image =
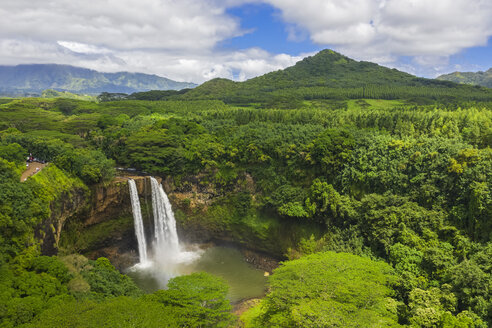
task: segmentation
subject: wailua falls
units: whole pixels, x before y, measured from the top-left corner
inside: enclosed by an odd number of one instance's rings
[[[150,177],[151,187],[154,234],[151,245],[152,247],[148,250],[145,233],[137,187],[133,179],[129,179],[129,185],[136,237],[138,245],[139,263],[130,269],[148,271],[153,274],[160,283],[165,285],[168,279],[172,277],[180,274],[178,265],[191,262],[200,256],[200,251],[195,252],[183,251],[179,242],[174,215],[171,204],[162,186],[154,177]]]

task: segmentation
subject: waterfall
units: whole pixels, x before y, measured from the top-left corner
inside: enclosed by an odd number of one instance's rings
[[[202,251],[196,248],[192,249],[188,246],[188,250],[182,250],[178,238],[176,227],[176,223],[170,202],[161,184],[154,178],[150,177],[151,184],[152,208],[154,220],[154,233],[151,252],[150,250],[148,259],[147,254],[144,229],[141,214],[139,200],[134,180],[129,179],[130,190],[135,226],[135,231],[137,236],[140,259],[140,263],[131,267],[130,271],[138,271],[152,276],[161,288],[165,288],[169,279],[178,275],[185,273],[181,271],[184,265],[190,264],[201,256]]]
[[[175,258],[180,255],[179,243],[174,215],[170,202],[162,186],[157,181],[154,177],[150,177],[152,190],[152,201],[154,220],[154,257]]]
[[[147,250],[144,230],[141,212],[140,202],[139,200],[137,188],[134,179],[129,179],[128,183],[129,185],[131,201],[134,220],[135,232],[137,238],[138,244],[138,248],[140,263],[143,264],[147,262]]]

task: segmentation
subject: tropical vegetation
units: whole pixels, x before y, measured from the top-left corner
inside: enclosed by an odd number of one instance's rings
[[[42,257],[36,228],[50,216],[50,204],[78,189],[111,180],[115,164],[174,179],[176,186],[185,188],[190,178],[199,176],[201,184],[213,187],[215,198],[204,214],[187,208],[190,200],[179,203],[178,220],[196,215],[204,226],[211,226],[247,243],[245,226],[267,244],[274,231],[272,224],[316,227],[312,234],[301,236],[293,246],[271,245],[269,250],[286,260],[270,278],[267,296],[243,316],[244,325],[254,327],[401,327],[486,327],[492,325],[492,147],[492,90],[418,78],[368,63],[354,61],[327,50],[288,69],[241,83],[216,79],[192,90],[142,93],[97,103],[71,99],[12,98],[0,105],[0,285],[0,326],[8,327],[24,324],[28,327],[91,326],[152,326],[151,321],[167,326],[213,327],[233,325],[224,282],[204,274],[174,278],[167,290],[144,296],[128,277],[120,275],[105,258],[91,261],[78,255]],[[51,165],[25,182],[19,182],[25,158],[30,151]]]

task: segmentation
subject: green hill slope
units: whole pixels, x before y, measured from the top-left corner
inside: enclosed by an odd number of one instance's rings
[[[180,97],[186,99],[220,99],[228,103],[261,103],[278,107],[289,106],[295,106],[296,102],[314,99],[352,99],[363,98],[386,99],[404,99],[418,97],[423,97],[435,99],[449,97],[470,100],[487,100],[492,99],[492,91],[484,88],[460,85],[450,82],[415,77],[413,75],[365,61],[356,61],[331,50],[323,50],[314,56],[305,58],[293,66],[286,69],[270,73],[242,82],[235,82],[223,79],[215,79],[207,82]]]
[[[476,85],[492,88],[492,68],[484,72],[481,71],[477,72],[456,72],[439,76],[437,79],[440,80],[452,81],[453,82],[465,84]]]

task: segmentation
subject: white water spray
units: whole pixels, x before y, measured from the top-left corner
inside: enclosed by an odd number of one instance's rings
[[[176,223],[170,202],[161,184],[154,178],[150,176],[152,196],[152,204],[154,220],[154,236],[151,253],[151,260],[147,261],[147,253],[145,245],[145,236],[141,217],[140,204],[136,207],[133,200],[134,196],[132,192],[132,205],[135,221],[135,229],[139,245],[140,263],[130,269],[132,270],[145,270],[146,273],[151,275],[158,281],[163,289],[166,285],[168,280],[173,277],[182,273],[183,265],[188,264],[199,258],[202,252],[198,250],[192,251],[183,251],[179,242],[176,227]],[[143,245],[146,251],[141,251],[141,247],[140,240],[143,240]],[[136,183],[130,179],[130,189]],[[136,202],[138,202],[138,195],[135,186],[135,192]],[[142,256],[145,252],[145,263]]]
[[[135,181],[133,179],[129,179],[128,183],[129,185],[133,216],[134,218],[135,233],[137,238],[139,255],[140,264],[144,264],[147,263],[147,251],[146,242],[143,224],[141,212],[140,202],[139,200],[138,193]]]
[[[154,255],[161,257],[163,256],[168,259],[171,258],[177,258],[180,252],[179,241],[178,239],[175,220],[171,205],[167,196],[162,187],[155,178],[151,177],[152,197],[152,201],[154,220]]]

